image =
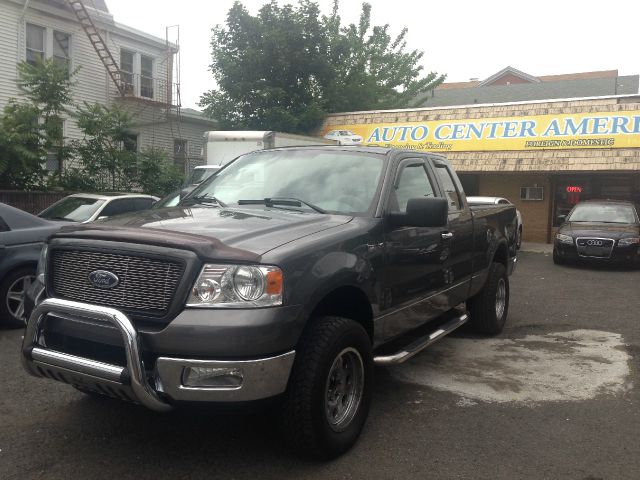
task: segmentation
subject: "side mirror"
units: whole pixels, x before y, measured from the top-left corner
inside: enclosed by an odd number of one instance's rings
[[[194,190],[197,185],[190,185],[186,187],[180,190],[180,199],[181,200]]]
[[[560,223],[565,223],[567,216],[568,215],[559,215],[557,218]]]
[[[390,221],[395,226],[435,227],[445,227],[448,223],[448,202],[445,198],[423,197],[409,199],[406,208],[406,213],[394,213],[390,214]]]

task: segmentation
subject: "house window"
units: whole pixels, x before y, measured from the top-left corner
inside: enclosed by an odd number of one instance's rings
[[[128,152],[137,153],[138,151],[138,135],[133,133],[129,133],[124,135],[123,142],[123,149]]]
[[[124,85],[126,93],[133,94],[134,92],[134,53],[126,50],[121,50],[120,65],[121,75],[121,79]]]
[[[153,98],[153,59],[147,56],[141,55],[141,81],[140,96],[148,98]]]
[[[45,56],[45,39],[46,29],[32,24],[27,24],[26,29],[26,60],[29,64],[34,65],[44,60]]]
[[[179,139],[174,139],[174,163],[178,165],[184,166],[187,158],[187,140]]]
[[[53,31],[53,47],[52,51],[53,55],[52,57],[55,63],[60,66],[68,69],[70,62],[70,49],[69,51],[70,43],[70,35],[62,32]]]
[[[62,169],[62,150],[64,146],[64,121],[61,117],[52,116],[47,119],[46,124],[46,129],[50,141],[47,152],[46,159],[46,163],[45,167],[48,172],[60,172]]]

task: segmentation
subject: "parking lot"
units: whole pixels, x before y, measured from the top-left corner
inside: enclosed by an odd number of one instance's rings
[[[640,360],[640,271],[553,265],[550,255],[527,252],[520,254],[518,268],[511,280],[511,303],[508,323],[500,337],[487,339],[459,331],[401,366],[377,369],[374,401],[367,425],[355,449],[331,463],[318,463],[299,459],[288,452],[275,432],[276,425],[268,413],[222,414],[200,409],[160,415],[136,406],[105,399],[92,399],[61,383],[28,377],[19,364],[20,331],[0,330],[0,479],[135,478],[140,479],[177,478],[292,478],[575,479],[637,479],[640,471]]]

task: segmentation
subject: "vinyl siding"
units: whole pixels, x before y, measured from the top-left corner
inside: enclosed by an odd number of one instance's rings
[[[178,123],[174,116],[167,122],[167,108],[164,104],[147,102],[136,99],[121,99],[116,88],[86,35],[72,12],[48,6],[33,0],[21,21],[22,4],[14,0],[0,0],[0,80],[0,109],[4,108],[11,98],[20,98],[20,93],[16,83],[17,73],[16,64],[25,60],[25,25],[29,23],[71,34],[70,53],[72,68],[79,68],[72,91],[74,103],[82,106],[84,102],[111,105],[117,101],[135,115],[140,148],[153,147],[166,149],[169,158],[173,157],[173,138],[182,138],[188,140],[189,156],[193,153],[199,158],[203,131],[213,129],[205,124],[185,121]],[[116,62],[120,63],[120,53],[123,48],[153,58],[154,91],[158,92],[156,83],[166,83],[170,61],[167,57],[166,46],[162,38],[154,41],[126,30],[115,24],[110,25],[108,19],[103,21],[93,18]],[[68,141],[82,138],[82,132],[68,115],[65,119],[65,135]],[[137,70],[139,74],[139,55]],[[71,111],[77,110],[72,106]]]

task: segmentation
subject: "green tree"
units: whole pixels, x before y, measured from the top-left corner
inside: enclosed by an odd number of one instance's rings
[[[84,101],[84,106],[79,108],[75,116],[78,127],[84,132],[84,139],[72,143],[81,164],[81,169],[72,169],[69,173],[69,178],[63,180],[63,184],[68,187],[69,182],[76,184],[81,182],[82,171],[91,179],[84,182],[88,185],[93,185],[95,190],[130,190],[136,183],[136,153],[125,148],[129,133],[134,126],[133,119],[130,113],[116,105],[109,108],[99,104],[90,104]]]
[[[394,39],[389,33],[389,25],[370,27],[371,6],[364,2],[358,25],[342,26],[336,0],[331,15],[322,17],[317,3],[310,0],[301,0],[297,7],[286,5],[282,7],[274,0],[262,7],[257,16],[252,16],[240,2],[236,1],[228,13],[226,27],[216,26],[212,31],[212,63],[209,67],[219,88],[206,92],[201,98],[200,104],[208,115],[219,120],[223,128],[238,128],[309,132],[318,126],[327,112],[381,108],[399,108],[407,106],[415,96],[437,86],[445,78],[432,72],[421,79],[423,53],[416,50],[406,52],[406,28]]]
[[[149,194],[163,196],[180,187],[183,181],[183,176],[179,167],[169,161],[167,154],[164,150],[155,148],[149,148],[140,153],[138,159],[138,181],[143,191]]]
[[[45,60],[32,65],[24,61],[17,66],[19,75],[17,83],[24,101],[12,100],[5,106],[0,124],[0,186],[7,188],[29,189],[41,186],[46,182],[47,171],[42,167],[49,154],[55,156],[59,167],[70,154],[70,150],[64,146],[62,120],[72,102],[73,78],[77,70],[70,72],[67,66],[60,65],[51,60]]]

